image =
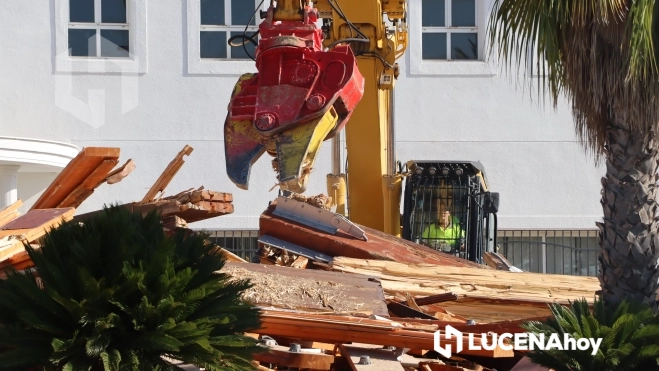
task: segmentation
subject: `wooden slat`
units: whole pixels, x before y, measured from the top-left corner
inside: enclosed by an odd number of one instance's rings
[[[32,207],[31,210],[53,208],[59,205],[86,179],[99,167],[104,160],[111,160],[118,161],[120,150],[119,148],[98,147],[86,147],[73,159],[69,163],[42,194]],[[92,187],[96,186],[98,184],[93,184]]]
[[[141,201],[139,202],[142,204],[152,202],[159,193],[162,193],[184,163],[183,157],[192,154],[193,148],[188,145],[186,145],[169,164]]]
[[[95,191],[94,190],[98,185],[103,183],[103,181],[112,170],[118,164],[118,159],[108,159],[102,161],[97,168],[93,170],[81,184],[75,189],[61,202],[56,206],[60,208],[67,207],[72,207],[76,208]]]
[[[17,201],[0,211],[0,227],[12,221],[21,215],[19,214],[18,210],[23,204],[21,199],[17,200]]]

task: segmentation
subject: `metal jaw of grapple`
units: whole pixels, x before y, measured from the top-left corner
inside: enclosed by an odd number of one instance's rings
[[[348,45],[338,46],[330,51],[322,51],[322,32],[315,24],[317,17],[316,9],[306,6],[303,21],[278,21],[274,19],[275,9],[271,6],[265,19],[259,27],[261,37],[256,52],[257,74],[244,74],[235,85],[230,102],[224,128],[226,165],[228,177],[240,188],[247,190],[251,167],[266,151],[275,158],[273,162],[281,189],[301,193],[305,191],[308,176],[322,142],[333,137],[342,129],[364,92],[364,80],[357,67],[355,56]]]

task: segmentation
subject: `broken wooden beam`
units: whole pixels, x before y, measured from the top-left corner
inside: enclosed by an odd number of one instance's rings
[[[132,159],[129,159],[125,164],[113,171],[109,173],[105,179],[100,183],[106,182],[109,184],[115,184],[120,182],[130,174],[137,167]]]
[[[69,163],[59,174],[56,178],[42,194],[30,210],[39,209],[77,207],[87,198],[93,193],[95,188],[102,182],[117,164],[120,153],[120,148],[96,147],[86,147],[73,159]]]
[[[233,199],[231,194],[212,191],[205,191],[201,192],[189,190],[177,194],[178,198],[170,197],[144,204],[136,203],[125,204],[120,206],[128,209],[132,212],[136,212],[145,215],[153,211],[158,211],[163,217],[171,217],[176,216],[188,223],[192,223],[198,221],[233,213],[234,208],[231,202]],[[97,214],[102,212],[102,209],[89,213],[77,215],[74,219],[81,222]]]
[[[184,163],[183,157],[191,154],[194,149],[187,144],[168,165],[160,176],[152,186],[141,201],[138,203],[143,204],[154,201],[159,194],[162,195],[165,189],[180,169]]]

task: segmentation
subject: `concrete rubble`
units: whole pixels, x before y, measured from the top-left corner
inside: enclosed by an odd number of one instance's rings
[[[520,326],[525,320],[543,320],[549,316],[548,303],[562,303],[583,297],[592,301],[599,286],[598,278],[538,274],[516,271],[502,256],[487,256],[488,265],[480,265],[360,226],[350,231],[315,228],[276,211],[281,198],[270,204],[260,217],[258,264],[250,263],[222,248],[228,261],[223,271],[236,279],[249,279],[255,284],[243,297],[262,309],[262,327],[249,335],[258,339],[270,350],[255,357],[261,370],[278,370],[296,368],[302,370],[412,370],[435,371],[527,369],[528,361],[523,351],[514,351],[498,345],[492,349],[468,349],[468,334],[473,334],[478,344],[482,333],[515,333],[524,331]],[[30,269],[32,265],[23,247],[24,242],[38,247],[40,238],[51,228],[66,220],[83,221],[95,212],[74,216],[76,208],[101,185],[118,183],[136,168],[132,158],[118,168],[120,148],[89,147],[82,150],[59,175],[26,214],[19,215],[20,201],[0,211],[0,268]],[[162,214],[164,230],[188,229],[188,224],[234,212],[232,194],[199,188],[185,190],[164,198],[164,191],[193,149],[186,145],[169,164],[142,200],[121,206],[143,213],[157,210]],[[463,352],[446,359],[434,351],[434,332],[443,333],[447,324],[463,332],[463,339],[442,339],[442,344],[452,344],[453,349],[462,341]],[[321,197],[310,197],[324,210],[330,201]],[[297,197],[296,201],[305,202],[305,198]]]

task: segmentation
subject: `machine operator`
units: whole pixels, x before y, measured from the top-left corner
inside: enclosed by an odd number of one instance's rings
[[[425,244],[437,250],[452,254],[456,254],[459,250],[464,250],[464,232],[461,228],[458,219],[452,216],[449,208],[444,202],[438,201],[437,213],[437,221],[428,226],[423,232],[422,239]]]

